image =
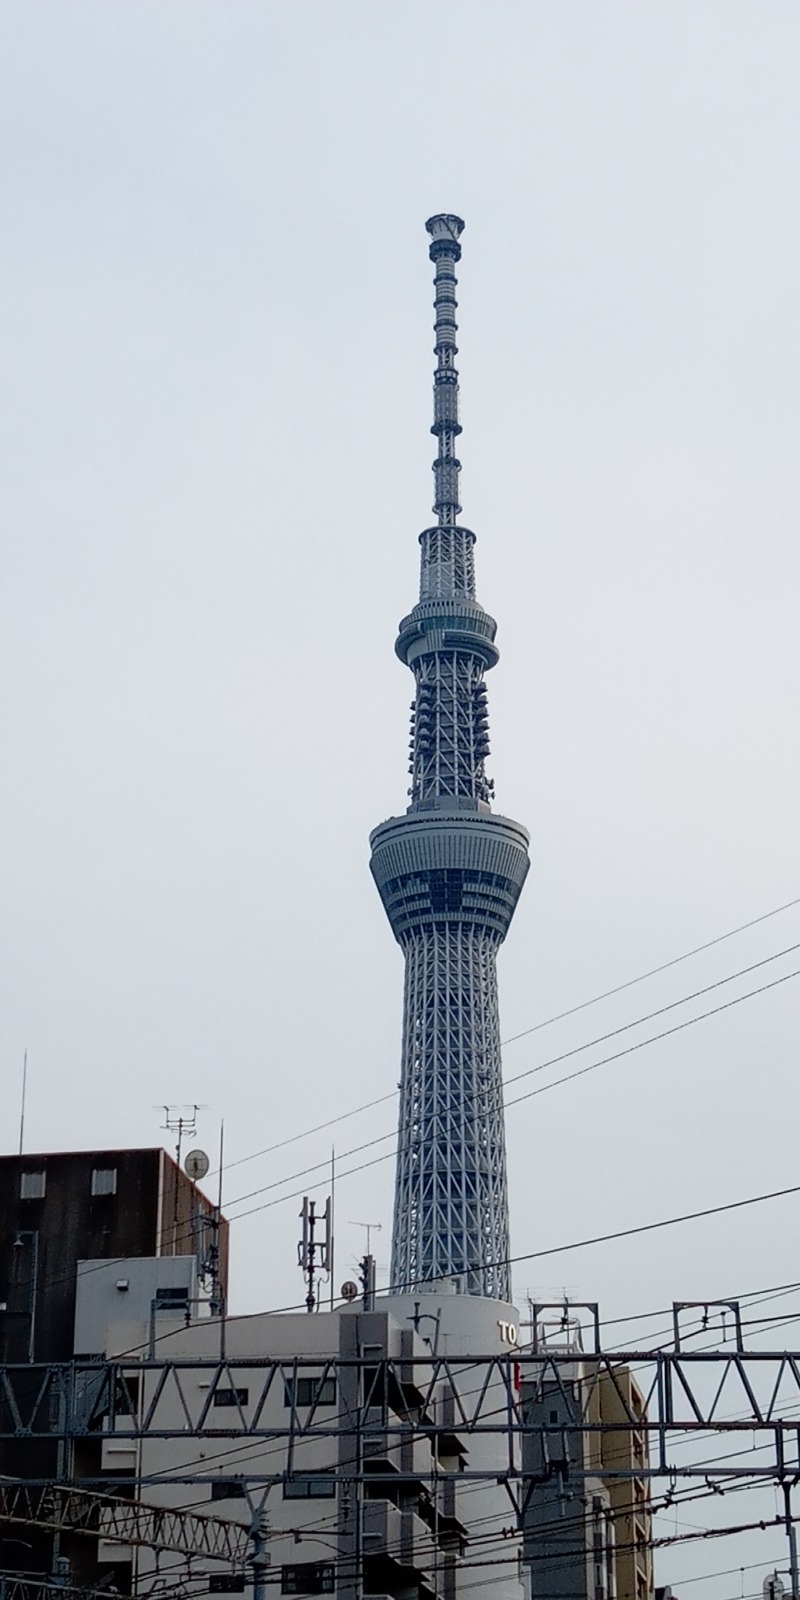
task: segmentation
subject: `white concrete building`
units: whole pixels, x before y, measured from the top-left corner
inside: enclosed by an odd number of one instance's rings
[[[138,1443],[122,1437],[132,1426],[121,1414],[103,1444],[103,1470],[110,1481],[129,1471],[142,1479],[141,1499],[165,1507],[187,1507],[254,1526],[263,1510],[268,1568],[263,1581],[272,1594],[390,1595],[393,1600],[473,1600],[489,1585],[493,1600],[521,1600],[515,1510],[506,1484],[515,1466],[511,1433],[502,1425],[516,1401],[509,1382],[473,1358],[511,1352],[516,1340],[516,1313],[502,1302],[441,1291],[380,1298],[371,1312],[357,1303],[332,1312],[186,1321],[180,1310],[155,1300],[152,1284],[142,1282],[140,1294],[97,1284],[79,1293],[76,1321],[84,1347],[130,1362],[140,1421],[149,1418],[149,1428]],[[101,1561],[131,1560],[136,1591],[149,1594],[185,1581],[191,1596],[253,1589],[252,1564],[235,1573],[217,1563],[169,1555],[156,1564],[150,1552],[100,1544]],[[445,1357],[448,1375],[434,1384],[432,1360]],[[139,1367],[154,1349],[163,1368]],[[497,1431],[470,1433],[472,1419]],[[116,1263],[116,1281],[126,1281],[125,1264]]]

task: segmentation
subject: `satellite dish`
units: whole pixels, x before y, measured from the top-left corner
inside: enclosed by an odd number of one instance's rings
[[[763,1581],[762,1590],[764,1596],[764,1600],[781,1600],[785,1592],[785,1587],[777,1572],[767,1575]]]
[[[342,1299],[348,1302],[353,1301],[358,1295],[358,1286],[352,1279],[344,1282],[341,1286],[340,1292]]]
[[[202,1149],[194,1149],[187,1154],[184,1165],[186,1173],[192,1181],[198,1181],[205,1177],[209,1170],[210,1164],[208,1155]]]

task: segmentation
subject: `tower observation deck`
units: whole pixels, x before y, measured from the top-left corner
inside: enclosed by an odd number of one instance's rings
[[[391,1276],[394,1290],[411,1290],[423,1282],[455,1277],[465,1292],[509,1301],[509,1233],[496,962],[528,870],[528,834],[520,824],[492,812],[493,783],[484,770],[489,750],[486,672],[497,663],[496,624],[475,598],[474,533],[459,524],[458,396],[455,277],[464,222],[454,215],[437,215],[426,223],[435,270],[435,367],[433,433],[439,441],[434,471],[436,524],[421,533],[420,601],[401,623],[395,651],[412,672],[409,808],[371,833],[371,869],[395,936],[406,958],[398,1149]]]

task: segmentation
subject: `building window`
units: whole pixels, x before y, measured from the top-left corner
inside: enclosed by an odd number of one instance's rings
[[[112,1169],[93,1169],[91,1180],[91,1196],[102,1196],[115,1195],[117,1191],[117,1168]]]
[[[117,1417],[121,1415],[137,1415],[139,1407],[140,1393],[140,1379],[138,1375],[120,1375],[115,1386],[115,1413]],[[102,1360],[106,1359],[101,1355],[95,1359]]]
[[[335,1593],[334,1564],[303,1563],[294,1565],[281,1567],[281,1593],[285,1595],[331,1594]]]
[[[232,1478],[223,1478],[211,1481],[211,1501],[217,1501],[227,1499],[242,1499],[246,1498],[244,1484],[239,1480]]]
[[[249,1392],[247,1388],[218,1388],[213,1394],[213,1404],[217,1407],[231,1407],[238,1406],[243,1407],[248,1404]]]
[[[336,1481],[334,1476],[322,1469],[318,1469],[304,1474],[285,1479],[283,1486],[283,1499],[334,1498],[336,1493]]]
[[[335,1405],[336,1401],[336,1380],[334,1376],[328,1377],[298,1376],[285,1379],[285,1405],[290,1406],[302,1407]]]
[[[158,1309],[166,1309],[171,1308],[186,1309],[190,1297],[188,1287],[181,1285],[175,1286],[163,1286],[156,1289],[155,1299]]]
[[[20,1200],[35,1200],[44,1198],[46,1187],[46,1174],[44,1170],[35,1172],[24,1172],[20,1174]]]
[[[210,1593],[243,1593],[246,1586],[246,1578],[243,1573],[233,1574],[218,1573],[209,1575],[208,1586]]]

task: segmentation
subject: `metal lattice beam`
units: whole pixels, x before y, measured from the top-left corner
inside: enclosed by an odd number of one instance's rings
[[[77,1532],[128,1545],[146,1546],[156,1550],[223,1560],[232,1565],[241,1565],[247,1550],[246,1532],[239,1525],[216,1517],[200,1515],[55,1485],[40,1487],[19,1483],[14,1485],[0,1485],[0,1520],[30,1526],[53,1532]]]
[[[82,1588],[69,1585],[55,1578],[35,1578],[21,1577],[12,1573],[0,1573],[0,1600],[111,1600],[108,1587],[102,1589]]]
[[[290,1450],[304,1440],[334,1439],[347,1432],[394,1447],[409,1439],[504,1437],[510,1480],[519,1476],[519,1444],[525,1435],[545,1438],[550,1429],[526,1419],[526,1402],[573,1383],[577,1361],[582,1371],[581,1398],[567,1430],[588,1435],[642,1431],[649,1440],[648,1476],[773,1478],[800,1469],[800,1352],[766,1352],[740,1349],[704,1351],[671,1350],[474,1356],[469,1365],[443,1357],[368,1360],[360,1358],[220,1361],[181,1360],[139,1363],[140,1404],[135,1412],[129,1405],[130,1365],[0,1366],[0,1439],[105,1437],[216,1440],[221,1438],[280,1441]],[[759,1461],[737,1465],[704,1449],[701,1457],[691,1442],[708,1433],[720,1436],[757,1434],[764,1449]],[[336,1407],[286,1405],[286,1392],[303,1372],[313,1373],[319,1388],[333,1380],[339,1397]],[[593,1387],[603,1381],[617,1390],[620,1418],[614,1423],[593,1421]],[[623,1368],[635,1368],[647,1415],[631,1412],[616,1374]],[[240,1404],[227,1407],[224,1427],[212,1398],[219,1387],[246,1395]],[[149,1527],[141,1538],[151,1544],[170,1535],[178,1544],[190,1531],[186,1523],[173,1529]],[[194,1464],[169,1476],[176,1481],[209,1482]],[[439,1402],[443,1393],[451,1395],[451,1419],[441,1422]],[[88,1373],[94,1373],[91,1406],[85,1404]],[[274,1481],[275,1474],[247,1473],[251,1481]],[[122,1503],[119,1516],[149,1513]],[[200,1518],[206,1539],[217,1538],[207,1519]],[[487,1475],[469,1464],[460,1477]],[[118,1536],[131,1543],[130,1530]]]

